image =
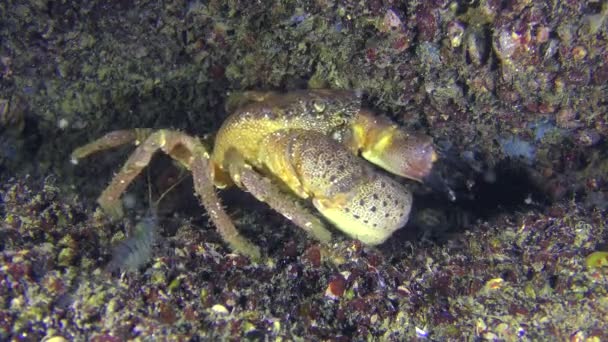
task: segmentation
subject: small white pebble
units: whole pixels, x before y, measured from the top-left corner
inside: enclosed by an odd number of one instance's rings
[[[49,338],[45,338],[41,341],[46,342],[68,342],[68,340],[62,336],[56,335],[58,336],[47,337]]]
[[[402,27],[402,22],[399,17],[393,10],[389,9],[385,14],[385,15],[383,19],[383,24],[382,31],[387,32],[391,30],[396,30]]]
[[[68,128],[69,124],[69,121],[67,119],[63,118],[61,118],[58,122],[57,124],[59,129],[63,129],[61,130]]]
[[[415,328],[416,334],[418,338],[426,338],[428,335],[428,331],[427,333],[426,329],[420,328],[416,326]]]
[[[216,304],[212,306],[211,310],[216,313],[219,314],[227,314],[229,313],[228,309],[224,306],[220,304]]]

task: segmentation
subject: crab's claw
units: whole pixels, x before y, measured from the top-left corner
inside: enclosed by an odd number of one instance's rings
[[[397,175],[419,181],[429,174],[432,168],[433,164],[437,159],[437,155],[434,149],[431,138],[429,136],[417,133],[408,133],[400,130],[397,130],[383,134],[377,142],[369,148],[361,151],[361,153],[364,158],[388,171]]]
[[[353,127],[349,144],[355,148],[365,159],[388,171],[397,175],[419,181],[423,180],[430,172],[437,157],[431,137],[426,134],[407,132],[385,118],[377,117],[367,111],[361,110]]]

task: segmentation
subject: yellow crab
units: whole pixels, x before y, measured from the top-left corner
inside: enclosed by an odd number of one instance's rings
[[[255,258],[260,256],[259,248],[240,235],[224,210],[214,189],[237,185],[282,214],[322,242],[329,242],[332,236],[321,220],[300,203],[298,198],[311,200],[314,207],[329,221],[344,233],[369,245],[380,244],[407,222],[412,200],[411,192],[403,185],[375,168],[360,157],[392,173],[419,181],[428,174],[436,157],[430,137],[406,132],[387,119],[376,116],[361,107],[360,96],[357,92],[329,90],[308,90],[283,94],[252,92],[245,93],[248,103],[235,111],[223,123],[216,135],[212,152],[197,138],[176,130],[135,129],[114,131],[74,151],[71,158],[74,163],[94,152],[133,142],[138,146],[97,200],[104,211],[115,218],[123,215],[120,197],[130,183],[148,164],[154,153],[160,149],[193,173],[194,187],[217,230],[233,250]]]

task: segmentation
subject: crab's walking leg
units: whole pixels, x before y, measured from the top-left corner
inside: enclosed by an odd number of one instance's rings
[[[262,176],[250,167],[236,150],[230,150],[227,155],[230,174],[235,183],[240,185],[259,200],[265,202],[276,211],[282,214],[298,226],[306,231],[318,240],[324,243],[331,241],[331,233],[325,227],[321,220],[306,209],[292,196],[282,191],[277,184],[274,183],[269,179]]]
[[[137,145],[148,137],[152,133],[152,129],[143,128],[138,129],[122,130],[113,131],[94,141],[76,149],[72,152],[71,159],[72,163],[77,164],[78,160],[96,152],[116,147],[133,142]]]
[[[99,197],[98,202],[104,211],[115,220],[123,216],[123,209],[120,197],[133,180],[149,163],[156,150],[161,149],[173,157],[172,151],[181,141],[180,137],[188,136],[179,132],[175,132],[167,130],[160,130],[153,133],[144,140],[135,150],[130,156],[121,169],[115,176]],[[106,138],[113,134],[110,133],[100,139],[82,147],[87,149],[87,146],[99,147]],[[195,146],[187,146],[186,149],[191,149]],[[127,136],[127,134],[121,134],[121,136]],[[191,145],[191,141],[186,141]],[[91,148],[90,150],[95,151]]]
[[[196,155],[191,164],[191,168],[193,175],[193,179],[195,190],[200,197],[202,203],[223,239],[228,243],[233,250],[247,255],[254,259],[260,259],[260,252],[258,247],[253,244],[241,235],[239,233],[229,217],[223,209],[220,201],[215,191],[212,181],[209,176],[210,165],[208,160],[205,156]]]
[[[207,150],[199,140],[181,132],[169,130],[158,130],[148,136],[135,150],[99,197],[98,202],[104,211],[115,218],[123,216],[120,196],[132,181],[149,163],[154,153],[160,149],[192,171],[196,190],[200,197],[203,205],[208,212],[219,233],[229,244],[234,250],[255,258],[260,258],[260,253],[257,247],[240,235],[230,219],[223,209],[219,198],[216,193],[210,176],[209,157]],[[82,147],[74,152],[73,156],[82,157],[102,149],[115,146],[137,139],[137,131],[119,131],[115,133],[110,133],[100,139]]]

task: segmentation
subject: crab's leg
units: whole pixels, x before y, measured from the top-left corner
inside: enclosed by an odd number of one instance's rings
[[[113,131],[94,141],[76,149],[72,152],[71,159],[72,163],[77,164],[78,160],[96,152],[116,147],[133,142],[137,145],[148,137],[153,132],[151,129],[141,128],[139,129],[121,130]]]
[[[113,219],[117,219],[123,216],[123,209],[120,197],[129,185],[149,163],[154,153],[161,148],[170,155],[171,149],[177,144],[175,136],[171,145],[167,144],[167,136],[174,132],[162,131],[156,131],[146,138],[135,150],[130,156],[121,169],[115,176],[99,197],[98,202],[104,211]],[[109,141],[108,137],[113,137],[114,133],[108,133],[104,137],[78,149],[72,154],[73,160],[76,156],[89,154],[101,149],[100,146],[109,146],[104,142]],[[128,131],[118,131],[120,137],[124,137],[128,136]],[[119,139],[110,141],[116,143]]]
[[[123,216],[122,205],[120,201],[120,196],[137,175],[148,165],[154,153],[160,149],[192,171],[196,190],[201,199],[203,205],[208,212],[220,235],[234,250],[258,259],[260,254],[257,247],[239,234],[234,225],[223,209],[219,198],[214,189],[210,174],[209,156],[206,148],[199,140],[181,132],[169,130],[158,130],[148,136],[135,150],[99,197],[98,202],[104,211],[115,218]],[[120,131],[115,135],[121,138],[113,140],[107,137],[113,137],[111,133],[75,151],[74,155],[78,157],[87,155],[103,148],[102,146],[116,146],[120,144],[107,144],[108,139],[114,142],[123,141],[127,142],[127,137],[132,136],[136,132]]]
[[[259,200],[265,202],[276,211],[282,214],[299,227],[306,231],[318,240],[324,243],[331,241],[331,233],[325,227],[319,218],[314,215],[300,204],[297,199],[293,196],[282,191],[278,185],[267,178],[262,176],[250,167],[236,150],[232,149],[227,152],[227,165],[229,165],[229,172],[234,182],[248,191]]]
[[[260,249],[241,235],[239,233],[229,217],[223,209],[220,201],[216,193],[211,179],[209,176],[209,171],[210,167],[208,158],[200,155],[194,157],[191,166],[195,190],[200,197],[202,203],[219,232],[222,237],[230,246],[234,250],[249,256],[253,259],[260,259]]]

